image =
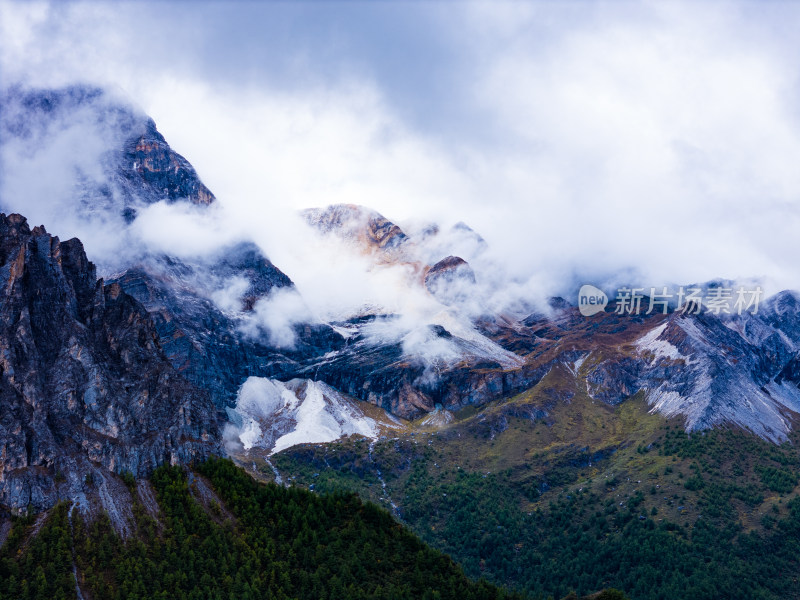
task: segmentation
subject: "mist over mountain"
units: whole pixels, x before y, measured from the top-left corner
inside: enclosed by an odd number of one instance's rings
[[[760,315],[670,318],[669,329],[652,314],[643,329],[636,317],[619,316],[619,325],[627,332],[614,344],[633,345],[635,360],[597,351],[603,320],[564,320],[573,309],[569,300],[548,301],[521,293],[525,286],[507,276],[483,237],[461,221],[446,229],[436,224],[400,226],[367,206],[338,205],[304,210],[286,223],[294,245],[304,247],[309,262],[299,264],[301,281],[316,273],[321,279],[304,288],[267,259],[263,240],[231,225],[224,208],[184,158],[173,151],[150,118],[101,89],[80,86],[53,90],[10,88],[2,125],[9,141],[3,149],[23,155],[31,168],[45,168],[46,161],[62,164],[60,186],[70,193],[54,196],[33,210],[53,213],[64,228],[88,231],[98,250],[101,271],[144,305],[153,318],[164,351],[174,367],[195,384],[208,391],[218,411],[235,406],[239,388],[248,377],[299,378],[324,381],[336,389],[405,419],[414,419],[441,408],[449,411],[508,397],[535,384],[556,365],[588,360],[596,397],[613,404],[644,389],[656,411],[686,416],[689,430],[732,422],[778,442],[792,429],[780,411],[798,409],[790,361],[796,349],[796,322],[777,319],[778,300],[765,304]],[[671,348],[648,359],[652,344]],[[207,234],[182,246],[179,241],[199,232]],[[719,344],[725,349],[719,363],[713,357]],[[769,352],[754,364],[745,356]],[[710,393],[703,379],[723,387]],[[767,396],[753,409],[752,394]],[[690,338],[698,343],[682,353]],[[9,183],[4,198],[16,189]]]
[[[503,265],[519,296],[563,296],[585,282],[658,286],[716,279],[761,278],[771,293],[796,287],[798,276],[788,241],[796,224],[793,211],[798,132],[794,111],[794,41],[780,34],[794,8],[772,6],[755,14],[745,3],[725,12],[714,6],[643,6],[633,12],[609,5],[582,12],[575,7],[511,8],[495,13],[473,4],[460,9],[456,20],[439,7],[419,7],[416,22],[429,25],[414,39],[429,52],[411,68],[385,68],[381,39],[404,40],[412,24],[399,8],[382,7],[345,18],[342,7],[332,7],[316,20],[315,36],[303,32],[307,7],[279,9],[298,34],[298,45],[276,51],[282,35],[262,36],[257,50],[230,33],[238,28],[251,33],[254,22],[278,23],[265,17],[270,8],[251,6],[227,15],[236,27],[215,29],[207,24],[223,17],[211,3],[192,10],[178,3],[147,10],[76,3],[26,16],[21,4],[4,7],[3,70],[7,80],[54,88],[84,80],[124,92],[145,107],[174,147],[191,161],[233,217],[182,237],[156,236],[160,242],[186,248],[199,238],[245,229],[301,288],[310,288],[321,274],[294,267],[310,263],[305,244],[291,244],[298,232],[287,224],[296,210],[348,203],[370,207],[405,229],[407,220],[471,225],[485,238],[497,264]],[[139,56],[135,31],[154,31],[152,51]],[[414,99],[421,89],[432,95],[423,108]],[[164,24],[171,18],[185,25],[178,32]],[[165,222],[174,211],[160,211],[156,222]],[[414,88],[416,75],[431,85]],[[356,45],[341,44],[336,30]],[[380,37],[365,36],[365,30],[384,32]]]

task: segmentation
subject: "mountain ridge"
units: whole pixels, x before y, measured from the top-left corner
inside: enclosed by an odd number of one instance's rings
[[[484,312],[476,316],[464,307],[482,277],[465,258],[447,250],[450,243],[470,249],[466,257],[480,256],[487,243],[468,226],[459,223],[444,234],[437,225],[408,232],[377,212],[357,205],[335,205],[302,213],[324,235],[339,235],[375,257],[376,268],[412,265],[410,282],[442,309],[409,326],[392,313],[359,314],[344,322],[324,323],[307,316],[286,325],[290,344],[278,343],[259,325],[259,317],[270,314],[272,298],[287,292],[297,306],[303,303],[291,280],[250,241],[234,243],[206,257],[186,259],[146,251],[135,254],[103,289],[103,302],[143,307],[148,314],[147,335],[156,335],[154,352],[167,360],[185,383],[209,401],[203,410],[210,422],[225,418],[236,406],[241,388],[251,376],[287,383],[299,379],[327,385],[354,401],[366,402],[411,422],[429,415],[428,426],[449,421],[438,417],[506,400],[536,386],[555,369],[565,369],[582,382],[592,400],[615,406],[643,392],[652,409],[668,418],[679,417],[690,431],[735,424],[777,444],[786,441],[800,410],[800,303],[795,293],[784,292],[765,302],[759,315],[618,315],[613,304],[594,318],[584,319],[568,301],[553,302],[545,311],[525,316]],[[187,204],[205,212],[217,200],[186,159],[173,151],[150,118],[95,89],[76,87],[58,91],[6,91],[11,109],[2,116],[2,129],[18,141],[51,135],[72,118],[101,127],[112,143],[100,156],[102,176],[87,179],[79,168],[73,203],[79,213],[117,217],[123,230],[138,218],[137,209],[159,202]],[[75,321],[83,324],[92,312],[97,292],[88,282],[96,275],[76,241],[56,243],[68,259],[59,269],[76,308]],[[31,236],[44,239],[45,230],[33,229]]]

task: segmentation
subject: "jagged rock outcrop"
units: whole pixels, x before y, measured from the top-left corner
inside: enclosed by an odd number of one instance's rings
[[[5,144],[18,144],[20,149],[31,155],[41,152],[45,157],[41,168],[48,168],[47,153],[62,151],[60,146],[54,150],[49,144],[75,143],[75,129],[79,129],[83,139],[71,166],[74,176],[70,189],[61,190],[70,206],[63,206],[63,210],[74,209],[86,216],[94,216],[112,224],[115,217],[131,222],[142,207],[162,201],[170,203],[182,200],[198,205],[209,205],[216,198],[200,180],[195,170],[185,158],[173,150],[158,131],[153,120],[132,105],[100,88],[80,84],[58,89],[11,87],[0,92],[0,128]],[[99,150],[98,165],[80,153]]]
[[[120,170],[133,186],[147,186],[151,189],[161,191],[167,201],[173,202],[184,198],[193,204],[208,205],[215,201],[215,197],[199,179],[194,169],[184,157],[173,151],[164,138],[157,130],[154,121],[148,118],[143,133],[129,140],[124,147]]]
[[[0,214],[0,395],[0,504],[16,509],[49,507],[60,497],[81,493],[81,477],[99,466],[109,470],[144,475],[163,462],[185,462],[219,451],[217,421],[207,393],[192,385],[173,368],[161,350],[154,324],[145,309],[118,284],[107,285],[96,279],[95,266],[88,260],[78,239],[61,242],[39,226],[31,230],[23,216]]]

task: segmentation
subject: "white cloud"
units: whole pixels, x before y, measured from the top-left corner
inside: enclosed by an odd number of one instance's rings
[[[293,348],[296,342],[296,335],[294,326],[300,323],[314,322],[313,316],[296,290],[289,288],[279,288],[272,290],[268,296],[257,301],[251,313],[247,314],[241,328],[244,333],[253,337],[258,338],[265,334],[273,346],[280,348]]]
[[[800,133],[794,109],[796,54],[763,41],[743,19],[717,4],[698,6],[651,4],[630,13],[609,3],[603,11],[573,25],[559,21],[560,30],[543,41],[532,33],[542,27],[543,15],[526,10],[494,25],[507,42],[501,50],[488,42],[475,48],[486,55],[476,88],[480,100],[508,137],[514,185],[499,208],[498,219],[509,227],[503,237],[490,230],[485,235],[509,257],[524,246],[520,240],[529,232],[528,251],[517,257],[524,271],[548,264],[557,269],[583,267],[587,272],[635,266],[649,282],[688,281],[761,274],[778,280],[781,286],[797,286],[797,261],[791,247],[800,191]],[[471,26],[484,27],[482,12]]]
[[[152,252],[185,258],[209,256],[223,247],[242,239],[246,232],[245,226],[232,220],[231,216],[219,206],[200,207],[183,202],[169,204],[163,201],[140,209],[130,228],[132,237],[147,246]]]
[[[233,313],[240,312],[242,308],[242,300],[245,293],[251,285],[251,281],[242,276],[234,276],[224,282],[223,286],[213,291],[210,296],[211,299],[218,308],[225,312]]]

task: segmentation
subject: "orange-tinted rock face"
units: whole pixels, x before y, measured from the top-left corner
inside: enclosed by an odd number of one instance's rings
[[[308,223],[324,233],[331,233],[354,243],[362,249],[367,251],[396,249],[406,242],[407,237],[400,227],[388,220],[376,211],[360,206],[349,204],[340,204],[321,208],[314,208],[303,211],[303,215]]]
[[[126,152],[126,162],[131,164],[132,171],[146,183],[162,193],[169,202],[185,198],[194,204],[207,205],[215,201],[215,197],[199,179],[193,167],[179,154],[173,151],[150,121],[146,133],[130,144]]]

